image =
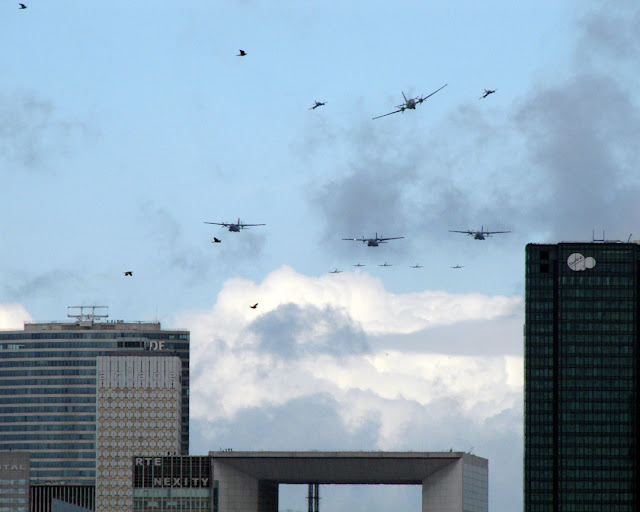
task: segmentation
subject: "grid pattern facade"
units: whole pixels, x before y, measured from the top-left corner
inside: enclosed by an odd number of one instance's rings
[[[156,455],[170,453],[178,454],[180,449],[181,390],[180,379],[181,362],[177,356],[164,357],[138,356],[97,357],[98,388],[97,393],[97,423],[96,512],[120,512],[132,509],[133,487],[131,471],[131,457],[136,454]]]
[[[95,510],[95,486],[83,486],[61,485],[56,486],[44,485],[39,485],[30,487],[31,507],[30,512],[56,512],[62,502],[70,506],[76,506],[84,510]]]
[[[636,512],[638,508],[638,365],[640,246],[634,243],[563,243],[555,245],[528,245],[526,249],[525,368],[525,445],[524,490],[525,512]]]
[[[212,512],[217,510],[217,491],[212,476],[212,466],[210,457],[200,456],[189,457],[134,457],[134,491],[133,512],[187,511],[202,512],[207,511]]]
[[[142,350],[178,355],[182,362],[181,453],[188,453],[189,433],[189,331],[162,331],[159,323],[79,322],[75,323],[47,323],[25,324],[24,331],[0,331],[0,450],[25,450],[31,453],[31,484],[48,484],[95,485],[96,443],[95,437],[96,419],[96,357],[123,351],[138,352]]]
[[[25,452],[0,452],[0,512],[29,512],[29,465],[30,461],[29,454]]]

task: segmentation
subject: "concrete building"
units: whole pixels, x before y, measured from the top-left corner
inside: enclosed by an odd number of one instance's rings
[[[22,331],[0,331],[0,450],[17,450],[29,452],[31,457],[31,485],[57,486],[94,486],[96,477],[96,362],[98,357],[116,353],[146,351],[179,357],[181,362],[180,377],[181,395],[180,454],[188,453],[189,433],[189,330],[162,331],[160,323],[109,321],[100,307],[94,306],[70,308],[70,322],[27,323]]]
[[[640,247],[639,243],[602,242],[531,244],[526,246],[525,365],[524,512],[634,512],[639,510],[640,440]]]
[[[422,485],[422,512],[488,512],[488,460],[465,453],[452,452],[434,453],[408,452],[246,452],[224,451],[210,453],[217,492],[218,512],[278,512],[278,484],[377,484]]]
[[[181,441],[180,433],[181,419],[181,359],[177,356],[166,356],[147,353],[135,355],[114,355],[97,357],[96,434],[96,512],[120,512],[133,510],[133,483],[131,462],[133,455],[152,456],[180,453]]]
[[[0,512],[29,512],[29,480],[30,458],[28,453],[24,452],[14,452],[0,451]]]

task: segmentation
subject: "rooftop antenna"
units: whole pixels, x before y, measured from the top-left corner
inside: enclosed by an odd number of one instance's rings
[[[67,317],[74,318],[79,322],[93,324],[95,320],[104,319],[108,317],[108,313],[104,314],[97,314],[96,311],[98,309],[106,309],[108,312],[108,306],[68,306],[68,310],[76,310],[76,314],[67,313]]]
[[[595,236],[595,230],[593,230],[592,237],[592,242],[605,242],[605,232],[603,229],[603,232],[602,239],[596,239]]]

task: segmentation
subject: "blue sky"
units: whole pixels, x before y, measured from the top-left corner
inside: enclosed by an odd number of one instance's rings
[[[193,452],[232,445],[235,449],[469,449],[491,460],[491,511],[512,511],[521,504],[522,330],[525,243],[591,239],[593,231],[613,239],[637,238],[639,180],[636,144],[640,128],[634,24],[640,16],[633,2],[422,2],[204,2],[29,2],[26,11],[5,0],[0,6],[0,199],[3,210],[0,299],[4,329],[26,320],[66,320],[66,305],[109,305],[110,319],[160,320],[164,327],[191,328],[194,351]],[[407,95],[428,94],[444,84],[449,85],[414,110],[372,121],[372,117],[389,112]],[[353,489],[335,498],[336,511],[386,502]],[[277,435],[284,428],[307,433],[304,421],[323,414],[325,437],[289,435],[290,447]],[[340,239],[377,234],[406,237],[375,249]],[[481,228],[512,231],[480,243],[449,229]],[[266,225],[236,234],[203,222],[229,222],[237,219]],[[296,386],[281,387],[281,372]],[[498,92],[480,101],[484,88]],[[315,100],[327,104],[309,111]]]

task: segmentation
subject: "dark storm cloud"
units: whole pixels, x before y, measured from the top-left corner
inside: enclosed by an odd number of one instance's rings
[[[7,298],[17,301],[45,296],[55,296],[68,287],[70,283],[74,283],[79,280],[72,272],[58,269],[49,271],[38,275],[32,275],[21,272],[11,272],[12,277],[10,278],[8,283],[4,285],[4,293]]]
[[[54,106],[51,102],[38,97],[34,94],[15,94],[11,95],[0,95],[0,158],[8,162],[17,163],[29,168],[36,168],[53,155],[66,155],[74,139],[80,137],[84,139],[88,134],[87,126],[80,122],[72,122],[60,119],[57,115]]]
[[[367,353],[370,349],[363,329],[353,321],[346,312],[328,306],[322,309],[312,306],[301,306],[294,304],[284,304],[253,321],[247,329],[258,338],[258,351],[270,353],[286,359],[295,359],[313,354],[327,354],[337,357]]]
[[[215,443],[214,446],[197,446],[196,450],[202,452],[229,447],[238,450],[316,450],[320,451],[374,449],[381,425],[374,415],[355,429],[348,429],[340,417],[338,402],[329,394],[319,393],[312,395],[293,399],[281,405],[248,408],[235,415],[233,419],[223,419],[212,422],[194,420],[195,431],[205,431],[215,435],[214,441],[206,441],[207,435],[200,435],[200,443]]]

